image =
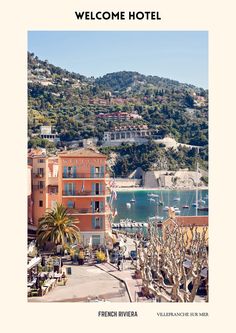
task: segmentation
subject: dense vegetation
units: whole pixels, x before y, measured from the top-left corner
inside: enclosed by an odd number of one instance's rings
[[[96,117],[100,113],[111,113],[115,111],[125,111],[129,113],[135,112],[140,115],[141,119],[126,121],[125,124],[148,124],[149,128],[158,130],[158,134],[162,136],[171,136],[179,142],[206,147],[201,152],[201,160],[205,170],[207,166],[208,124],[208,92],[202,88],[155,76],[147,76],[134,72],[125,71],[107,74],[100,78],[87,78],[79,74],[69,72],[39,59],[32,54],[28,53],[28,133],[30,147],[41,146],[52,148],[52,144],[38,138],[41,125],[53,125],[53,130],[57,132],[61,140],[60,147],[73,140],[79,140],[91,137],[97,137],[100,144],[105,130],[110,130],[116,125],[124,124],[120,121],[110,121]],[[157,158],[167,161],[169,168],[174,166],[193,167],[195,157],[187,155],[192,153],[182,151],[176,152],[166,150],[150,142],[148,146],[123,146],[109,150],[116,150],[120,156],[115,167],[118,174],[124,175],[126,168],[130,169],[142,163],[145,169],[151,169]],[[132,161],[128,156],[134,150],[137,158]],[[151,154],[150,149],[154,150]]]
[[[117,161],[113,169],[115,175],[124,176],[130,173],[138,167],[141,167],[144,171],[153,170],[177,170],[181,168],[189,168],[189,170],[196,170],[196,163],[198,159],[199,165],[202,169],[207,169],[208,161],[208,152],[206,146],[204,149],[200,149],[199,154],[195,148],[190,150],[184,147],[179,148],[178,150],[172,149],[164,150],[161,146],[150,140],[148,144],[142,145],[127,145],[123,144],[117,147],[105,147],[100,149],[101,152],[109,156],[111,152],[117,153],[118,157]]]

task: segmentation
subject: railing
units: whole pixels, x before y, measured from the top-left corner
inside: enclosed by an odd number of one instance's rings
[[[94,209],[90,208],[78,208],[80,209],[72,208],[68,208],[68,213],[71,214],[88,214],[86,213],[92,214],[101,213],[105,213],[105,209],[103,208]]]
[[[44,173],[33,173],[33,177],[38,178],[43,178],[44,177]]]
[[[109,195],[109,191],[63,191],[62,194],[64,196],[96,196]]]
[[[45,189],[45,185],[34,185],[32,186],[33,190],[41,190]]]
[[[63,173],[62,177],[65,178],[105,178],[105,174],[100,172],[101,173]]]

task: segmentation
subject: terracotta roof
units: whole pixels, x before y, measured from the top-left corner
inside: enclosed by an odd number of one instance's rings
[[[46,155],[45,150],[37,149],[31,149],[29,150],[28,151],[28,157],[46,157]]]
[[[176,223],[181,226],[188,226],[192,225],[199,226],[208,226],[208,216],[176,216]]]
[[[58,155],[62,157],[62,156],[75,157],[81,157],[79,156],[86,157],[105,157],[107,156],[91,149],[87,149],[81,148],[83,149],[75,150],[66,150],[62,152],[61,151]]]

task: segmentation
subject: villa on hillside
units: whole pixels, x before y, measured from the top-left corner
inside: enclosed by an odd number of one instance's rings
[[[127,142],[141,144],[146,143],[151,136],[152,136],[152,132],[148,127],[147,125],[136,125],[130,126],[126,125],[128,126],[122,126],[116,127],[115,126],[113,131],[108,131],[104,132],[103,141],[103,146],[115,146],[119,145],[124,142]]]

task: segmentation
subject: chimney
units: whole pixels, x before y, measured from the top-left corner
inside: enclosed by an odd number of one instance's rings
[[[173,207],[169,207],[168,214],[169,218],[174,219],[175,219],[175,211]]]

